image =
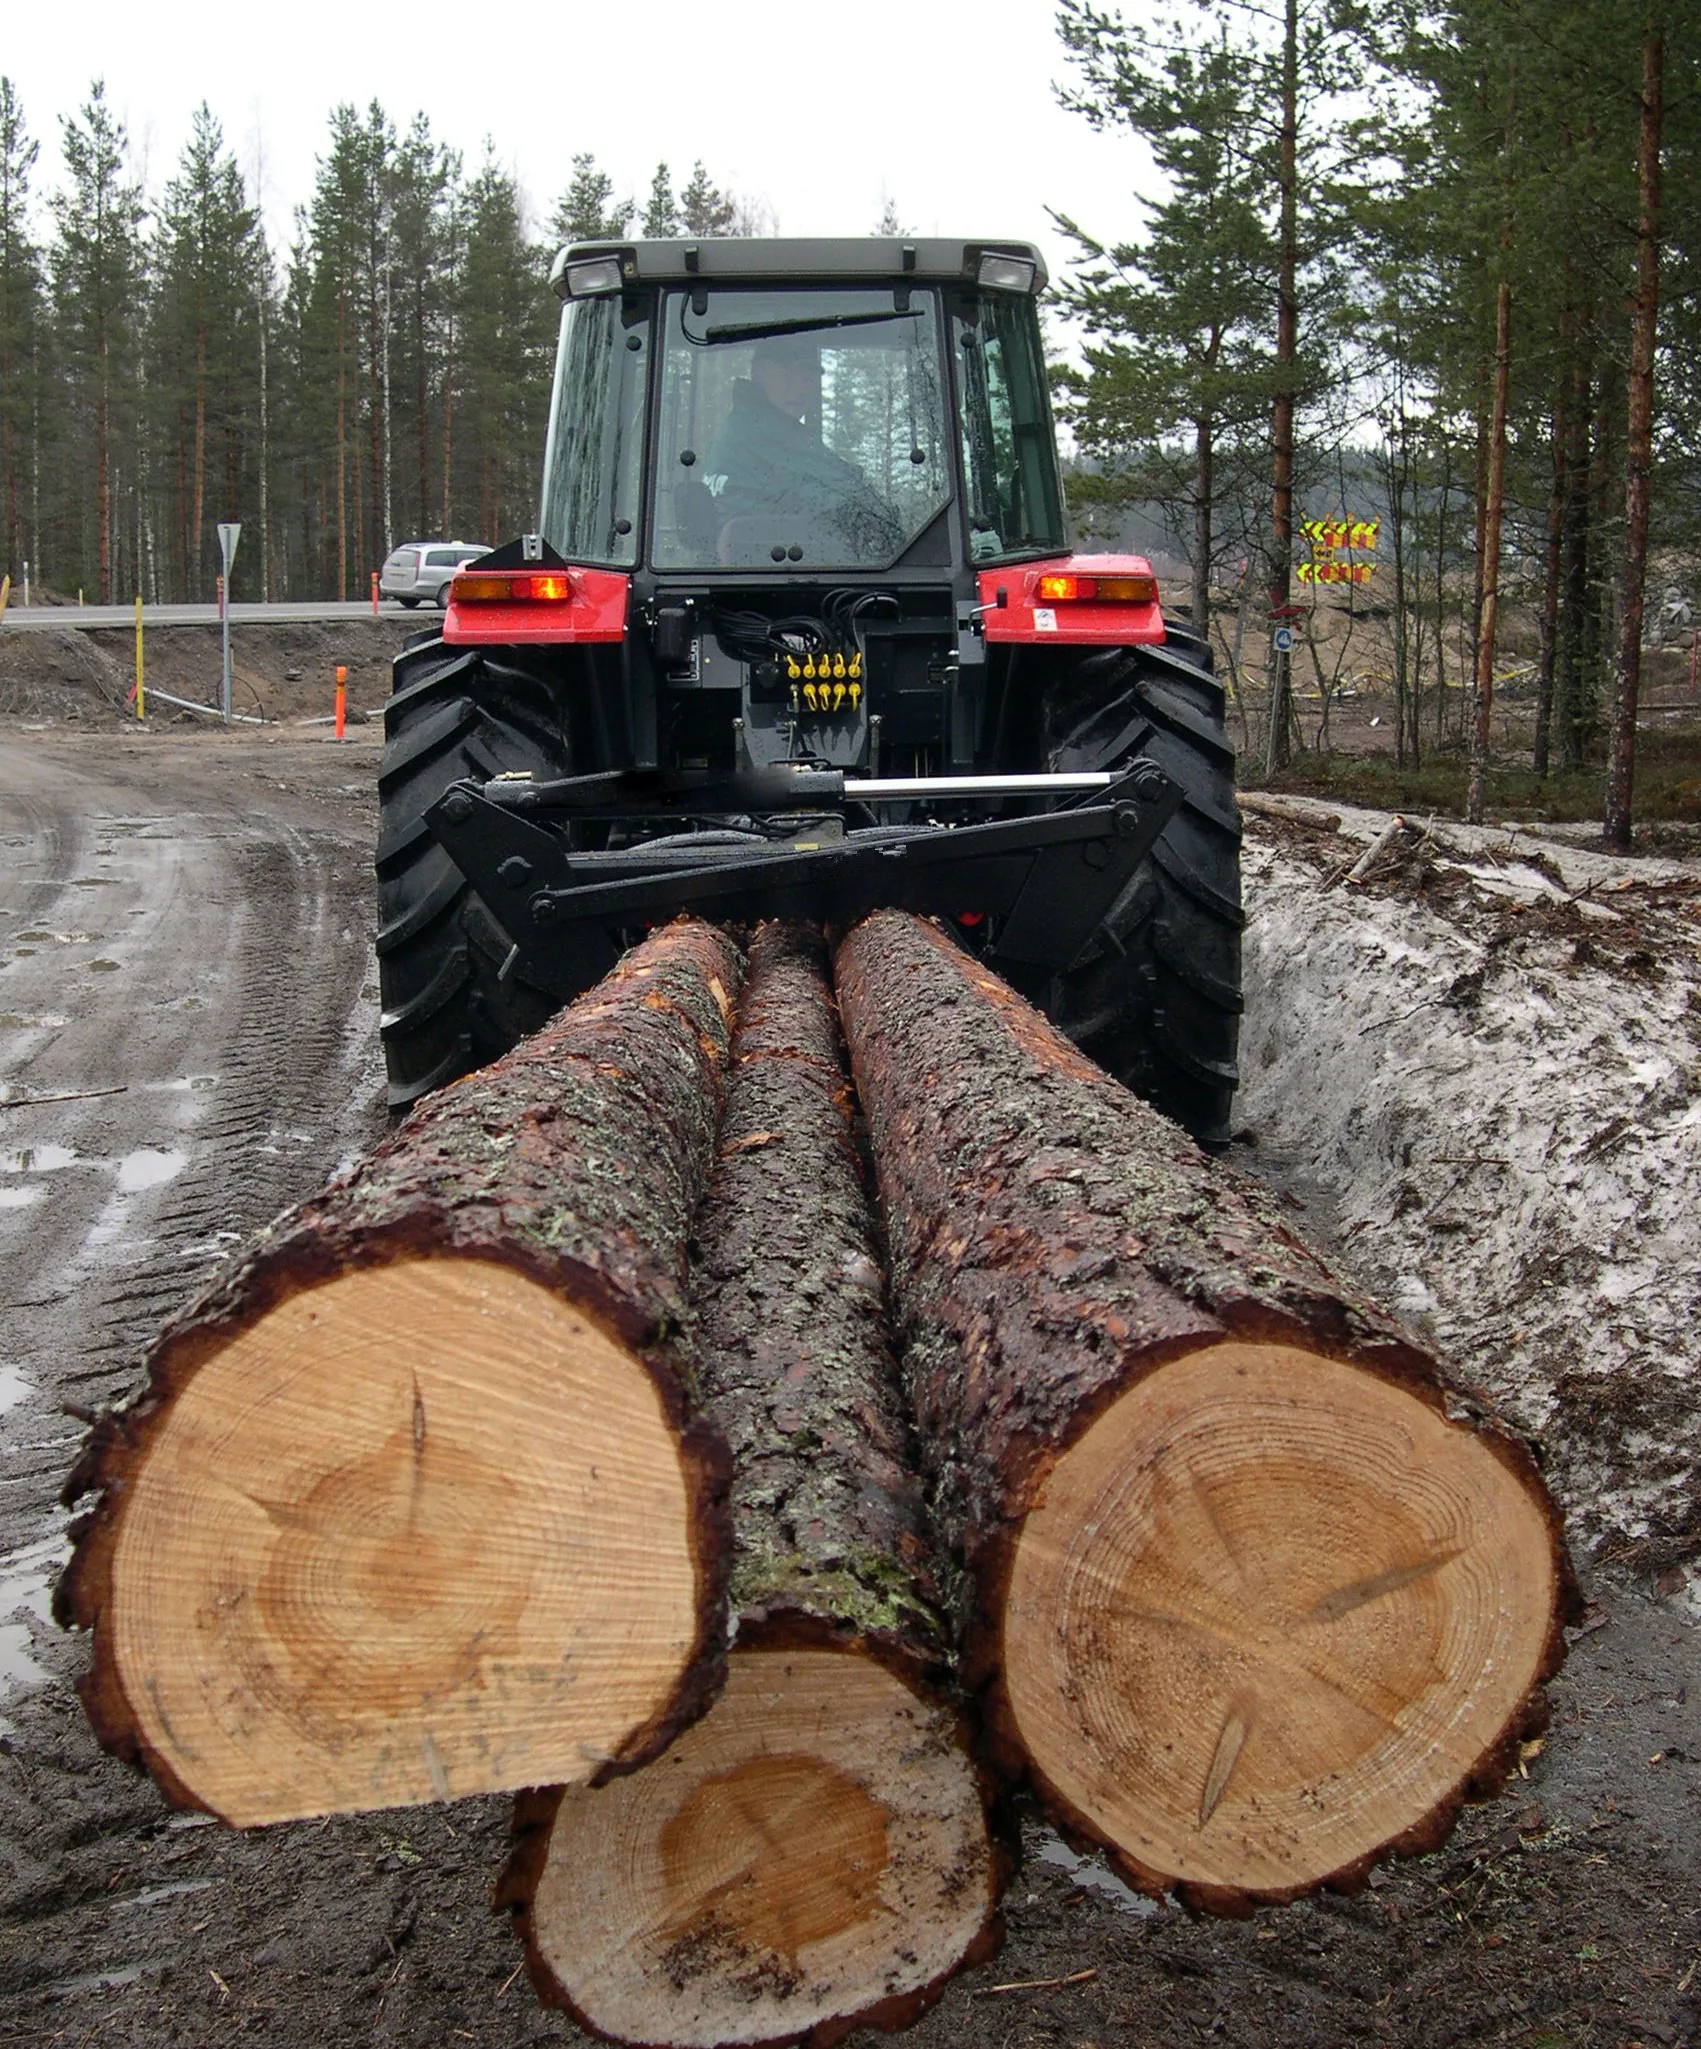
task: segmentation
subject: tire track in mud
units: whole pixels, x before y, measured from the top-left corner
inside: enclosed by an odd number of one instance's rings
[[[390,1921],[383,1886],[371,1914],[342,1903],[360,1879],[326,1885],[323,1865],[370,1861],[370,1831],[299,1845],[188,1831],[189,1817],[169,1817],[153,1788],[98,1754],[70,1687],[85,1651],[47,1626],[48,1587],[65,1552],[57,1494],[83,1434],[60,1405],[99,1408],[130,1391],[150,1340],[240,1242],[383,1129],[370,881],[374,806],[323,802],[351,788],[288,789],[273,779],[280,757],[197,746],[158,770],[163,748],[8,749],[0,765],[0,841],[7,871],[0,902],[0,1089],[14,1099],[0,1117],[0,2028],[24,2024],[25,2039],[77,2037],[144,2005],[162,2014],[157,2039],[183,2035],[184,1999],[160,1991],[213,1904],[257,1947],[292,1914],[370,1952]],[[188,2000],[187,2038],[207,2039],[200,1994]],[[375,762],[350,755],[341,771],[371,785]],[[39,1107],[17,1099],[62,1094],[78,1099]],[[310,768],[333,759],[299,750]]]
[[[79,1399],[106,1401],[127,1382],[157,1328],[201,1286],[232,1248],[288,1205],[312,1191],[339,1162],[382,1129],[376,1003],[360,994],[369,981],[370,922],[351,926],[336,905],[349,896],[350,866],[364,867],[364,852],[287,825],[276,837],[239,842],[229,850],[237,892],[228,1028],[212,1085],[202,1090],[186,1168],[166,1186],[151,1218],[152,1244],[140,1265],[106,1282],[78,1382],[92,1391]]]
[[[129,1085],[144,1100],[125,1159],[158,1152],[162,1175],[150,1202],[145,1187],[109,1195],[78,1250],[59,1264],[57,1290],[38,1296],[38,1344],[64,1361],[54,1377],[83,1404],[103,1403],[122,1391],[159,1324],[186,1301],[234,1244],[310,1188],[378,1126],[375,1005],[363,999],[369,931],[328,915],[340,883],[346,885],[351,850],[319,835],[286,828],[283,838],[239,842],[228,849],[233,887],[230,923],[217,939],[224,960],[221,1030],[204,1052],[211,1066],[198,1076],[152,1076]],[[182,1167],[166,1174],[179,1150]]]
[[[48,1586],[65,1552],[58,1492],[81,1435],[62,1407],[99,1408],[129,1391],[153,1334],[206,1280],[233,1245],[305,1192],[381,1127],[380,1072],[370,945],[369,831],[281,817],[215,773],[184,791],[134,773],[96,781],[71,763],[19,748],[0,769],[0,834],[11,870],[0,917],[0,1086],[9,1100],[0,1127],[0,1436],[0,1728],[61,1716],[82,1650],[46,1630]],[[8,1827],[0,1853],[0,1904],[28,1913],[6,1878],[36,1867]]]

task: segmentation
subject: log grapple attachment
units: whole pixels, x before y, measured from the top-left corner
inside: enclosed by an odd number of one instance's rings
[[[960,826],[893,825],[846,830],[842,811],[801,807],[859,800],[859,785],[836,771],[776,770],[711,779],[707,774],[620,773],[537,784],[517,778],[455,783],[426,813],[426,823],[511,940],[499,974],[515,974],[566,1000],[602,976],[624,950],[632,931],[688,911],[716,922],[746,924],[769,918],[806,918],[840,925],[877,906],[953,917],[967,933],[990,921],[986,958],[1002,972],[1057,974],[1071,967],[1088,946],[1181,804],[1182,789],[1153,764],[1143,762],[1122,776],[1034,778],[1045,783],[1102,785],[1050,814]],[[576,853],[544,820],[701,812],[707,797],[719,811],[742,797],[749,807],[741,816],[792,814],[783,833],[767,838],[735,828],[644,840],[622,850]]]

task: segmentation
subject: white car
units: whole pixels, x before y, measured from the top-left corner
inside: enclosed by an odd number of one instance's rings
[[[446,608],[453,574],[467,563],[489,552],[484,545],[413,540],[397,547],[386,560],[380,573],[380,592],[383,597],[396,599],[409,609],[427,600]]]

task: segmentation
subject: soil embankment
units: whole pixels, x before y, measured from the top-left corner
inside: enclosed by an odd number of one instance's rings
[[[349,710],[357,717],[380,706],[389,690],[390,664],[407,638],[436,630],[438,616],[428,612],[413,614],[386,607],[375,617],[231,625],[233,710],[279,723],[329,715],[333,711],[336,667],[346,666]],[[86,628],[57,624],[10,632],[0,623],[0,715],[36,724],[134,724],[135,642],[133,628]],[[208,706],[219,705],[222,685],[222,637],[216,625],[147,626],[144,636],[144,688]],[[149,712],[149,724],[194,723],[195,715],[158,697]]]
[[[1701,1543],[1701,862],[1602,856],[1567,836],[1450,825],[1398,834],[1360,883],[1340,874],[1387,821],[1338,806],[1339,837],[1260,821],[1246,857],[1249,1004],[1237,1112],[1253,1161],[1307,1175],[1331,1206],[1338,1243],[1385,1301],[1435,1340],[1542,1449],[1576,1544],[1596,1553],[1674,1571]],[[1701,1584],[1687,1591],[1701,1620]]]

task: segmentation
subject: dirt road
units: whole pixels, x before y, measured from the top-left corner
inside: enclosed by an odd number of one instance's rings
[[[0,2043],[209,2044],[256,2036],[292,2044],[508,2045],[576,2040],[513,1979],[519,1951],[486,1904],[507,1821],[501,1801],[239,1835],[167,1811],[152,1788],[97,1752],[69,1687],[83,1652],[46,1623],[46,1587],[65,1551],[56,1495],[81,1433],[62,1405],[97,1407],[130,1385],[145,1341],[236,1239],[315,1185],[382,1126],[370,957],[374,744],[258,734],[71,735],[0,731],[0,1924]],[[1025,1818],[1027,1863],[1012,1887],[1003,1955],[956,1985],[909,2039],[926,2049],[1096,2043],[1417,2044],[1673,2045],[1701,2041],[1701,1693],[1693,1627],[1642,1583],[1595,1579],[1598,1608],[1555,1693],[1556,1729],[1515,1794],[1471,1816],[1439,1856],[1386,1873],[1358,1900],[1329,1899],[1243,1924],[1200,1922],[1140,1900]]]

